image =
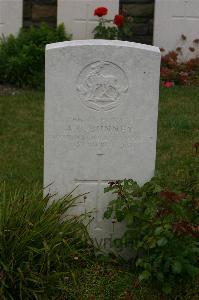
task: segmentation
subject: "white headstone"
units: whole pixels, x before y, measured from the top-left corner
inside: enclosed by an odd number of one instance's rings
[[[73,39],[84,39],[93,38],[93,34],[92,32],[98,23],[98,17],[94,15],[94,11],[96,7],[107,7],[109,11],[106,18],[113,19],[116,14],[118,14],[119,8],[119,0],[58,0],[58,7],[57,20],[58,24],[64,23],[67,32],[73,35]]]
[[[174,50],[178,47],[182,47],[184,54],[184,59],[187,59],[199,53],[199,45],[194,44],[193,42],[195,39],[199,39],[199,0],[156,0],[155,9],[154,37],[154,45],[160,47],[164,48],[167,52]],[[192,53],[189,49],[189,47],[195,47],[196,51]],[[181,37],[182,34],[187,37],[185,41]]]
[[[94,220],[90,228],[90,234],[100,242],[110,239],[112,229],[112,222],[103,220],[103,214],[108,203],[111,198],[111,194],[104,194],[104,187],[111,181],[127,178],[133,178],[141,184],[147,181],[153,176],[155,167],[159,85],[160,53],[156,47],[121,41],[87,40],[85,41],[75,41],[52,44],[47,46],[46,55],[46,88],[45,111],[45,158],[44,185],[53,184],[48,188],[51,193],[57,193],[57,197],[68,193],[77,186],[76,194],[89,192],[85,202],[77,206],[76,212],[93,211]],[[116,233],[120,225],[116,224]]]
[[[19,31],[19,30],[22,26],[23,5],[23,1],[21,0],[0,0],[0,36],[4,35],[5,36],[12,34],[16,35]]]

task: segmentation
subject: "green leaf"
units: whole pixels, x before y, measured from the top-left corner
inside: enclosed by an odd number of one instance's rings
[[[129,214],[128,212],[125,216],[125,219],[128,225],[132,224],[134,220],[134,218],[133,214],[129,212]]]
[[[172,290],[172,288],[170,284],[168,283],[164,283],[163,288],[163,292],[168,295],[171,294]]]
[[[195,247],[192,248],[192,253],[196,253],[199,254],[199,248]]]
[[[195,276],[199,274],[199,268],[194,266],[190,264],[186,264],[185,268],[186,268],[187,273],[191,276]]]
[[[162,227],[158,227],[156,228],[154,233],[156,234],[154,235],[159,235],[163,230],[163,228]]]
[[[147,241],[150,249],[154,248],[156,245],[156,239],[153,237],[149,237]]]
[[[147,271],[143,271],[139,276],[139,280],[142,281],[147,280],[151,277],[151,273]]]
[[[112,189],[112,187],[108,187],[104,188],[104,193],[110,192]]]
[[[163,282],[164,280],[164,274],[161,272],[157,272],[156,277],[158,280],[158,281]]]
[[[108,207],[104,214],[104,218],[109,219],[111,218],[109,217],[111,217],[113,212],[113,208],[112,207]]]
[[[123,221],[124,219],[124,215],[123,211],[119,210],[118,210],[115,212],[116,218],[118,221],[119,222]]]
[[[154,192],[157,193],[161,192],[162,191],[162,187],[157,184],[156,184],[154,188]]]
[[[157,245],[160,247],[161,247],[165,246],[168,242],[168,240],[164,237],[162,238],[157,241]]]
[[[141,266],[143,263],[143,259],[139,258],[140,259],[137,259],[136,263],[136,267]]]
[[[182,270],[182,266],[180,262],[179,261],[175,261],[173,265],[172,266],[172,271],[177,274],[180,274]]]

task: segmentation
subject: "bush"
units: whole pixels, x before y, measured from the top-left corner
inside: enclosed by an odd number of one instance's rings
[[[67,291],[75,279],[73,271],[86,266],[88,261],[93,256],[93,248],[89,238],[85,227],[82,223],[82,217],[71,217],[63,218],[63,214],[68,213],[69,209],[74,205],[75,199],[70,194],[53,203],[47,207],[50,197],[42,198],[42,192],[23,193],[21,190],[10,195],[6,194],[5,187],[1,184],[0,191],[0,299],[4,300],[11,299],[67,299]]]
[[[161,63],[161,73],[160,71],[161,78],[163,82],[170,82],[174,83],[178,85],[194,85],[198,86],[199,84],[199,57],[198,53],[199,39],[195,39],[194,41],[193,39],[193,44],[189,49],[190,52],[195,53],[195,58],[194,58],[187,60],[185,56],[184,58],[183,47],[177,47],[176,50],[170,52],[165,55],[162,56]],[[186,41],[186,36],[182,34],[181,38],[182,42]],[[165,50],[162,47],[160,50],[161,50],[163,54]]]
[[[37,27],[31,27],[27,30],[21,29],[17,37],[11,35],[6,38],[1,38],[0,45],[0,83],[8,83],[13,84],[19,87],[29,86],[30,87],[41,87],[44,83],[45,54],[45,45],[52,43],[59,42],[70,39],[70,36],[65,33],[64,25],[60,25],[55,29],[50,27],[44,23]]]
[[[93,31],[95,40],[96,39],[119,40],[126,40],[131,39],[133,30],[133,26],[134,24],[132,18],[128,18],[123,16],[124,15],[115,15],[114,19],[112,20],[107,19],[103,16],[106,16],[109,12],[107,8],[105,7],[97,7],[94,11],[94,16],[98,16],[98,24]]]
[[[199,85],[199,57],[193,58],[186,62],[182,62],[178,61],[179,53],[175,51],[172,51],[162,57],[161,64],[161,79],[165,82],[173,82],[178,85]]]
[[[165,293],[171,293],[172,289],[178,281],[185,279],[190,279],[199,274],[199,189],[199,166],[197,160],[197,165],[194,165],[189,174],[181,185],[181,191],[171,191],[167,188],[162,188],[158,179],[153,179],[142,187],[131,179],[109,183],[109,187],[105,189],[106,193],[110,191],[117,196],[110,202],[105,213],[105,218],[113,218],[120,222],[125,221],[127,224],[127,229],[122,239],[124,243],[129,245],[135,253],[134,262],[134,266],[139,273],[139,280],[149,280],[156,283],[162,288]]]

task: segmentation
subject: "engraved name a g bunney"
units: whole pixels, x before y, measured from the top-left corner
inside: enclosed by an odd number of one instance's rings
[[[115,64],[111,62],[105,61],[98,61],[88,65],[80,72],[77,83],[77,89],[79,93],[80,97],[84,104],[87,107],[97,111],[107,111],[115,108],[121,104],[122,96],[124,94],[128,91],[128,82],[127,77],[124,71],[120,67]]]

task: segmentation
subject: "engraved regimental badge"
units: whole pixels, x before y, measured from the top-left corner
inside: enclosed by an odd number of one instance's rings
[[[98,61],[88,65],[80,72],[77,83],[77,89],[84,104],[87,107],[97,111],[106,111],[111,110],[115,108],[121,104],[123,94],[128,91],[128,82],[127,77],[124,71],[120,67],[113,63],[106,61]]]

